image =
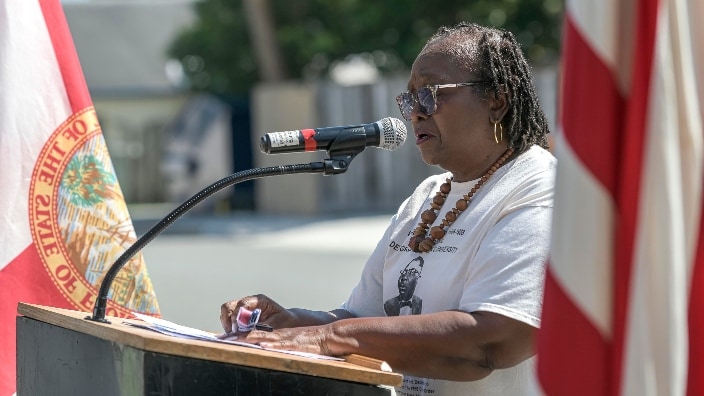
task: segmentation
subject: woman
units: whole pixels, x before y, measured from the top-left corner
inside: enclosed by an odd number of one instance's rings
[[[402,116],[413,124],[417,145],[424,161],[448,172],[425,179],[400,207],[364,268],[361,279],[341,308],[326,312],[285,308],[260,294],[222,304],[221,323],[228,332],[240,307],[261,309],[261,320],[276,328],[274,332],[253,331],[238,338],[272,348],[290,349],[330,355],[361,354],[387,361],[394,370],[404,374],[404,386],[395,390],[402,395],[462,395],[469,394],[524,395],[530,393],[533,345],[539,320],[545,264],[549,245],[555,159],[547,150],[548,124],[538,102],[527,63],[513,34],[501,30],[463,23],[450,28],[442,27],[427,43],[412,66],[407,92],[397,97]]]

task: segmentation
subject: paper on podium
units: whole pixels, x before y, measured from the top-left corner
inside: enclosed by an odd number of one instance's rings
[[[262,348],[261,346],[244,342],[240,342],[233,340],[228,340],[220,339],[213,333],[181,325],[162,319],[134,312],[134,316],[146,323],[124,322],[125,324],[158,332],[170,336],[187,339],[193,339],[210,341],[235,345],[252,348],[278,352],[299,356],[317,359],[342,361],[346,359],[304,352],[283,350],[267,348]]]

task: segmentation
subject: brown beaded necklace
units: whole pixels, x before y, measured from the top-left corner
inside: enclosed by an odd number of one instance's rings
[[[437,241],[441,240],[446,235],[446,230],[468,206],[473,196],[483,185],[496,170],[500,168],[505,161],[513,154],[514,150],[510,147],[489,169],[477,182],[469,192],[456,202],[455,208],[447,212],[441,224],[431,228],[430,225],[437,219],[437,215],[436,211],[440,210],[451,190],[451,184],[452,178],[447,179],[445,183],[443,183],[430,204],[431,208],[424,211],[421,215],[421,221],[414,231],[413,235],[410,239],[408,245],[414,252],[421,253],[430,252]],[[430,229],[430,235],[426,237],[429,227]]]

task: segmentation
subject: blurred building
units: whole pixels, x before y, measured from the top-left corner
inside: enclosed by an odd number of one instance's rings
[[[335,70],[329,81],[308,82],[292,81],[261,84],[254,89],[250,98],[220,99],[192,94],[186,89],[180,61],[167,58],[167,48],[179,32],[194,22],[193,0],[97,0],[88,2],[65,2],[64,8],[88,85],[123,192],[128,203],[164,202],[179,204],[208,185],[233,173],[257,167],[316,162],[325,158],[325,152],[269,155],[259,153],[259,138],[268,132],[375,122],[386,117],[400,118],[394,97],[406,88],[407,75],[381,76],[366,72],[361,80],[359,63],[351,61]],[[405,144],[392,152],[370,147],[357,156],[346,173],[334,176],[308,175],[275,176],[239,184],[202,204],[206,210],[249,209],[267,213],[298,214],[393,211],[422,179],[441,170],[424,164],[419,155],[408,123],[410,136]],[[554,126],[556,75],[554,67],[534,71],[538,90],[550,120]]]
[[[194,19],[192,8],[193,1],[171,0],[167,1],[111,1],[65,2],[63,6],[84,73],[125,198],[129,202],[160,202],[168,200],[160,167],[162,160],[165,127],[171,125],[189,98],[178,61],[167,59],[167,47],[178,32],[190,25]]]
[[[303,174],[256,180],[255,201],[259,211],[270,213],[345,213],[365,211],[394,211],[417,184],[430,175],[445,171],[437,167],[428,166],[421,160],[410,123],[405,122],[409,135],[405,144],[393,151],[371,148],[365,150],[354,159],[346,173],[332,176],[309,175]],[[254,164],[259,167],[312,162],[325,159],[325,152],[265,155],[259,152],[257,137],[269,132],[369,123],[388,117],[402,119],[394,97],[406,89],[408,75],[381,77],[358,85],[335,82],[302,83],[298,82],[261,84],[255,88],[252,97],[252,120]],[[555,65],[533,70],[539,96],[551,126],[551,131],[555,132],[556,96],[557,77]],[[353,75],[357,71],[347,71]]]
[[[194,95],[187,102],[173,121],[164,130],[162,160],[160,166],[161,175],[164,181],[164,199],[174,203],[182,203],[204,188],[232,173],[234,168],[232,150],[230,108],[224,102],[210,95]],[[213,198],[208,198],[192,210],[196,212],[207,211],[211,212],[229,209],[233,194],[234,188],[225,188]]]

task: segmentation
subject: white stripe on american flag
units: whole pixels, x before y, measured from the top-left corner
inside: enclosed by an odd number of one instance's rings
[[[603,230],[613,230],[613,202],[610,196],[578,159],[571,147],[560,132],[555,139],[555,153],[559,161],[560,172],[556,175],[556,196],[560,197],[555,203],[553,228],[557,230],[566,230],[578,227],[584,243],[575,242],[572,234],[561,232],[553,232],[551,254],[552,272],[558,282],[568,291],[574,302],[582,311],[598,328],[604,338],[610,338],[612,329],[611,294],[609,288],[599,293],[594,293],[594,288],[611,284],[612,276],[608,263],[613,259],[613,241],[610,233]],[[590,202],[589,211],[582,205],[585,201]]]
[[[660,4],[658,15],[653,70],[650,84],[651,88],[646,128],[647,134],[643,171],[642,196],[635,248],[633,273],[623,366],[622,395],[685,395],[688,369],[688,329],[687,316],[692,265],[696,252],[700,216],[702,179],[702,130],[696,95],[687,17],[686,2],[681,0],[670,0]]]
[[[592,0],[588,1],[580,0],[568,0],[567,8],[570,17],[575,27],[585,38],[593,49],[599,56],[601,60],[613,70],[617,69],[620,49],[619,44],[614,38],[617,37],[619,26],[619,6],[622,2],[618,0]]]

